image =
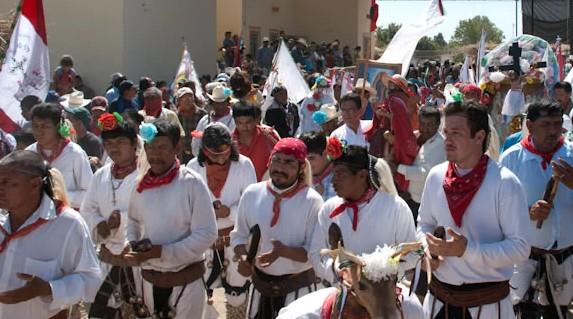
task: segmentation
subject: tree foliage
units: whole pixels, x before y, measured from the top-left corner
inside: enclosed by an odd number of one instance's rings
[[[492,22],[491,22],[487,16],[476,16],[467,20],[461,20],[456,28],[450,41],[450,45],[459,46],[479,43],[482,29],[487,32],[487,40],[490,42],[498,43],[502,41],[504,37],[502,31]]]
[[[387,27],[383,28],[377,28],[375,36],[376,36],[376,46],[382,48],[386,47],[390,42],[396,33],[397,33],[401,26],[401,24],[394,23],[390,23]]]

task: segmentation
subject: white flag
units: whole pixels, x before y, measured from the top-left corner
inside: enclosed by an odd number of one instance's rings
[[[465,60],[460,70],[460,81],[463,83],[470,83],[475,84],[475,79],[472,68],[471,70],[470,68],[471,64],[471,59],[470,57],[466,55]]]
[[[411,24],[404,25],[400,28],[386,48],[383,55],[378,61],[382,63],[397,64],[402,64],[402,75],[405,77],[408,71],[410,62],[419,41],[422,37],[438,25],[442,23],[445,17],[441,0],[430,0],[429,6],[426,12],[418,19],[413,19]]]
[[[49,89],[50,75],[49,58],[42,0],[23,0],[21,4],[21,11],[11,37],[10,43],[0,71],[0,128],[8,132],[16,131],[25,121],[21,114],[20,102],[25,96],[34,95],[44,100]]]
[[[299,102],[310,94],[310,90],[300,71],[283,41],[281,41],[273,60],[273,65],[264,87],[263,94],[266,98],[264,105],[269,101],[271,92],[274,87],[280,84],[286,87],[288,94],[290,100],[295,103]]]
[[[176,91],[177,83],[183,80],[192,81],[195,85],[195,93],[196,97],[201,98],[203,97],[203,91],[195,68],[194,67],[194,63],[188,50],[186,42],[185,42],[180,64],[171,87],[172,91]]]
[[[486,42],[487,35],[486,31],[482,29],[481,34],[480,41],[478,45],[478,48],[476,62],[476,82],[479,83],[481,78],[482,66],[481,59],[485,56]]]

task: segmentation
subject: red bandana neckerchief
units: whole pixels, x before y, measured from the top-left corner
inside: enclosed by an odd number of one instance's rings
[[[552,159],[554,155],[561,147],[564,143],[564,138],[565,137],[561,136],[557,145],[555,148],[548,152],[541,152],[536,149],[532,141],[532,136],[531,134],[521,140],[521,145],[527,150],[532,153],[541,157],[542,159],[541,165],[544,171],[546,170]]]
[[[325,178],[331,173],[333,168],[331,167],[334,166],[330,163],[329,163],[320,176],[313,176],[313,185],[317,185],[321,184],[324,179]]]
[[[2,232],[5,237],[0,244],[0,254],[6,249],[8,245],[11,241],[21,237],[24,237],[32,232],[44,224],[51,220],[40,218],[33,223],[19,229],[14,232],[10,233],[1,226],[0,227],[0,232]],[[56,215],[60,215],[63,211],[65,207],[61,202],[55,202],[56,206]]]
[[[450,212],[455,223],[459,227],[461,227],[463,215],[477,192],[486,175],[489,156],[483,155],[475,167],[467,174],[461,177],[457,175],[455,165],[453,162],[449,162],[444,181],[443,186]]]
[[[178,159],[177,159],[174,165],[167,173],[160,176],[152,176],[150,168],[142,179],[139,184],[137,188],[137,192],[141,193],[145,190],[155,188],[164,185],[170,184],[175,178],[179,174],[180,163]]]
[[[41,145],[37,143],[37,148],[36,146],[38,152],[47,162],[51,164],[52,162],[60,156],[66,146],[70,143],[70,139],[69,138],[65,138],[61,140],[60,139],[57,150],[53,151],[51,155],[49,156],[45,156],[47,155],[43,152],[45,151]]]
[[[272,194],[274,198],[273,205],[273,209],[272,207],[273,213],[272,218],[270,226],[273,227],[278,223],[280,215],[280,205],[283,199],[287,199],[292,197],[299,193],[299,192],[307,187],[302,181],[298,181],[298,185],[294,187],[294,188],[290,190],[280,194],[271,189],[270,180],[267,183],[267,190]]]
[[[111,171],[112,176],[117,179],[123,179],[137,169],[137,159],[135,159],[132,163],[127,166],[123,167],[120,167],[114,163],[112,164]]]
[[[357,201],[351,202],[344,202],[333,210],[328,217],[333,218],[343,213],[347,208],[351,208],[353,212],[353,216],[352,225],[353,231],[357,231],[358,219],[358,213],[359,211],[358,206],[362,204],[370,201],[376,194],[376,190],[370,187]]]
[[[206,163],[205,168],[206,166],[207,183],[209,188],[213,194],[216,198],[220,198],[222,190],[226,182],[231,164],[229,160],[225,165],[211,165]]]

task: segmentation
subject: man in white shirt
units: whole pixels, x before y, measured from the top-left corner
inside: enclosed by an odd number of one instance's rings
[[[211,108],[208,114],[199,120],[195,131],[193,131],[192,148],[193,156],[198,156],[201,146],[201,137],[203,131],[209,123],[215,122],[219,122],[228,127],[232,133],[235,129],[235,122],[232,114],[231,103],[232,90],[222,84],[218,84],[213,90],[212,94],[207,94]]]
[[[248,318],[271,319],[275,318],[282,307],[310,292],[316,290],[315,275],[308,257],[312,236],[318,213],[323,202],[319,194],[310,187],[310,178],[309,165],[306,159],[306,147],[302,141],[294,138],[286,138],[280,140],[275,146],[271,155],[269,172],[272,179],[249,186],[241,198],[234,230],[231,233],[231,245],[234,249],[235,258],[239,260],[239,272],[246,276],[251,276],[254,286],[249,304]],[[246,247],[250,231],[255,225],[259,226],[261,236],[256,258],[250,262],[252,256],[248,256]]]
[[[182,137],[189,133],[184,131],[182,124],[181,124],[177,115],[175,112],[165,107],[163,107],[162,92],[159,88],[155,87],[149,87],[143,94],[144,104],[139,112],[144,118],[144,122],[152,122],[158,119],[166,120],[180,127],[180,133]]]
[[[32,110],[31,116],[32,122],[32,132],[37,142],[27,147],[27,149],[38,153],[53,167],[58,169],[63,175],[67,192],[69,197],[72,208],[79,210],[84,197],[93,176],[88,157],[83,149],[75,143],[70,141],[70,131],[71,127],[64,121],[62,110],[58,105],[49,103],[44,103],[35,106]]]
[[[568,278],[573,270],[573,234],[570,229],[573,225],[573,191],[573,145],[565,142],[561,134],[563,109],[557,102],[533,102],[528,107],[526,123],[529,133],[522,141],[506,150],[501,157],[500,164],[509,169],[519,178],[525,191],[529,213],[530,225],[527,238],[532,247],[530,258],[516,266],[511,282],[514,288],[512,296],[514,304],[520,303],[517,310],[525,316],[552,318],[559,318],[558,308],[564,319],[573,296],[573,285]],[[554,199],[546,197],[544,192],[550,179],[558,183]]]
[[[145,123],[140,126],[140,134],[145,142],[145,150],[150,169],[141,177],[131,198],[128,214],[127,237],[130,251],[123,257],[129,265],[141,267],[143,282],[137,288],[143,290],[143,298],[150,314],[154,314],[161,317],[182,318],[195,318],[201,316],[205,302],[205,289],[201,279],[205,271],[204,261],[204,253],[217,240],[217,228],[213,206],[210,199],[209,191],[200,176],[185,167],[181,167],[178,160],[180,131],[178,126],[163,119],[152,123]]]
[[[67,318],[69,307],[81,301],[92,302],[101,282],[101,273],[96,255],[86,224],[78,213],[61,202],[54,199],[54,187],[49,167],[38,153],[28,151],[15,151],[0,161],[0,220],[0,269],[2,269],[0,283],[0,318]]]
[[[133,275],[131,268],[127,267],[123,259],[123,251],[126,244],[126,227],[128,219],[128,208],[131,195],[135,188],[135,183],[137,175],[137,158],[136,151],[138,140],[135,127],[117,114],[104,113],[98,120],[104,149],[113,162],[102,167],[95,174],[80,209],[81,214],[88,226],[94,242],[98,247],[102,271],[106,279],[102,285],[94,302],[90,308],[89,314],[90,318],[113,318],[119,310],[123,302],[135,296]]]
[[[441,122],[441,115],[439,110],[434,107],[425,107],[420,109],[419,118],[419,130],[417,133],[417,143],[419,147],[418,153],[412,165],[399,164],[397,168],[398,173],[403,174],[409,183],[408,192],[411,198],[406,198],[406,202],[411,209],[415,222],[417,219],[419,206],[427,175],[432,168],[446,160],[444,145],[444,139],[438,130]]]
[[[329,229],[334,222],[340,229],[345,248],[357,254],[373,252],[377,246],[390,245],[416,241],[416,235],[414,222],[407,204],[398,196],[389,167],[382,159],[377,159],[369,154],[365,148],[353,145],[343,148],[341,142],[335,141],[331,138],[327,147],[327,153],[333,161],[333,185],[338,196],[329,199],[323,206],[319,214],[311,247],[310,256],[317,275],[331,284],[336,284],[336,279],[331,258],[321,258],[320,251],[326,248],[331,249],[335,248],[329,242]],[[408,263],[407,268],[413,268],[414,263]]]
[[[310,164],[313,177],[313,187],[322,197],[324,201],[337,195],[333,187],[332,181],[333,175],[333,166],[326,153],[327,137],[321,132],[312,131],[303,134],[299,137],[305,144],[307,148],[307,159]]]
[[[505,168],[501,168],[484,154],[487,149],[489,130],[487,111],[483,106],[471,102],[450,104],[445,109],[445,123],[444,127],[446,156],[448,161],[433,168],[427,178],[418,216],[418,238],[427,242],[433,273],[432,280],[424,302],[425,318],[515,318],[510,296],[509,280],[513,272],[513,266],[527,259],[530,249],[526,236],[529,225],[525,198],[521,184],[512,172]]]
[[[256,183],[256,174],[252,163],[247,157],[240,155],[237,146],[232,142],[231,133],[225,125],[216,122],[208,125],[203,134],[201,150],[198,156],[190,161],[186,166],[199,175],[210,189],[210,201],[214,207],[218,230],[218,239],[206,255],[206,261],[207,271],[205,275],[208,297],[212,298],[213,288],[223,287],[225,291],[227,313],[228,317],[243,316],[246,312],[246,301],[248,296],[249,280],[237,272],[237,263],[233,258],[233,251],[230,246],[230,233],[234,228],[240,197],[249,185]]]
[[[356,145],[368,148],[369,144],[365,137],[364,132],[371,126],[371,121],[361,120],[362,112],[362,102],[360,96],[355,93],[349,93],[341,98],[340,103],[340,110],[344,124],[342,125],[332,132],[330,136],[338,138],[344,145]]]

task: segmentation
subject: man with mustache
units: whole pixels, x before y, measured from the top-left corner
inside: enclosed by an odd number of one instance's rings
[[[559,318],[558,311],[565,317],[569,305],[573,297],[573,284],[564,279],[573,271],[573,234],[570,229],[573,225],[573,166],[573,146],[565,141],[561,134],[563,109],[557,102],[532,102],[528,107],[526,124],[530,134],[520,142],[506,150],[501,156],[500,163],[515,173],[522,183],[529,209],[529,216],[531,227],[527,227],[529,243],[533,246],[529,259],[517,265],[510,285],[515,288],[513,295],[514,304],[519,302],[518,309],[525,318],[539,318],[540,314],[545,318]],[[544,197],[544,191],[548,182],[552,177],[558,183],[554,201]],[[531,282],[535,282],[535,287],[531,287]]]
[[[118,312],[122,302],[134,297],[128,287],[133,284],[132,268],[126,267],[122,256],[126,240],[126,230],[128,209],[131,195],[135,187],[137,174],[137,151],[138,140],[135,127],[117,114],[104,113],[98,120],[98,125],[101,130],[101,135],[104,149],[113,162],[104,166],[95,173],[80,210],[82,216],[88,225],[94,242],[99,248],[102,272],[107,276],[99,291],[93,304],[90,308],[89,316],[97,318],[113,318]],[[107,305],[116,305],[113,308]]]
[[[512,172],[506,168],[501,168],[485,154],[489,135],[488,114],[486,108],[473,102],[450,103],[445,109],[444,139],[447,161],[434,167],[428,175],[422,196],[418,218],[418,238],[427,243],[433,275],[424,303],[425,318],[440,319],[489,318],[509,319],[515,317],[511,301],[509,280],[513,272],[513,266],[527,259],[530,249],[527,239],[528,222],[526,201],[521,184]]]
[[[246,276],[251,276],[255,288],[249,302],[248,318],[271,319],[276,317],[280,309],[301,296],[316,290],[315,275],[308,257],[313,231],[322,202],[321,196],[311,188],[310,164],[305,160],[307,153],[306,147],[302,141],[294,138],[281,139],[274,147],[270,157],[270,180],[249,186],[241,197],[234,229],[231,233],[231,245],[234,249],[235,257],[239,262],[239,272]],[[260,227],[261,236],[258,254],[251,265],[247,260],[246,245],[248,241],[250,229],[256,225]]]
[[[198,156],[188,163],[187,167],[199,174],[210,190],[210,200],[213,204],[218,230],[218,239],[206,255],[207,272],[204,279],[208,290],[208,296],[211,297],[214,288],[221,287],[225,289],[227,317],[232,318],[243,317],[246,312],[246,303],[249,285],[247,278],[237,272],[237,263],[233,258],[233,251],[230,247],[230,233],[233,229],[241,196],[249,185],[256,183],[256,176],[254,168],[251,162],[247,157],[240,155],[236,145],[232,140],[230,131],[224,124],[216,122],[208,125],[203,132],[201,150]]]
[[[141,267],[142,285],[137,285],[138,293],[143,292],[143,298],[149,312],[161,318],[196,318],[202,313],[205,302],[205,289],[201,279],[205,271],[204,261],[204,253],[217,240],[217,227],[212,203],[206,199],[210,198],[209,191],[200,176],[185,167],[181,167],[177,156],[180,150],[180,130],[178,125],[164,120],[158,120],[151,123],[145,123],[140,126],[140,134],[145,143],[145,152],[150,168],[139,180],[131,197],[128,215],[127,236],[129,252],[125,253],[124,258],[128,265]]]

